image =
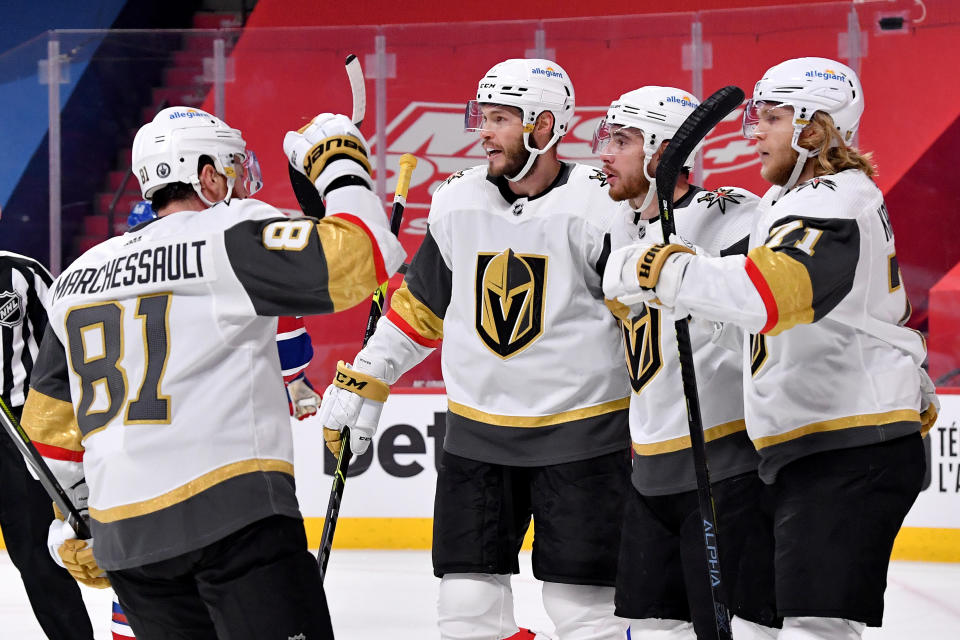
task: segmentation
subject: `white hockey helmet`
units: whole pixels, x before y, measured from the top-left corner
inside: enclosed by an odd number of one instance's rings
[[[601,154],[607,152],[612,133],[621,127],[631,127],[643,132],[643,148],[645,156],[643,167],[644,175],[650,183],[646,198],[639,209],[643,209],[651,202],[656,190],[655,176],[650,175],[648,168],[650,160],[664,141],[672,139],[687,117],[696,109],[700,102],[694,94],[677,88],[656,86],[646,86],[623,94],[611,104],[605,116],[598,125],[593,138],[593,152]],[[702,146],[702,141],[690,154],[683,164],[692,168],[696,154]]]
[[[226,176],[228,183],[226,202],[230,199],[237,176],[235,164],[242,164],[248,195],[255,193],[262,185],[260,169],[254,153],[248,150],[239,130],[231,128],[218,118],[199,109],[184,107],[171,107],[162,110],[136,133],[132,150],[132,169],[138,180],[144,199],[149,200],[158,189],[172,183],[182,182],[192,185],[200,198],[209,206],[216,204],[207,200],[202,194],[199,182],[198,163],[202,156],[210,157],[218,173]]]
[[[623,94],[611,104],[605,117],[598,126],[594,136],[593,147],[594,153],[601,153],[609,138],[609,133],[619,126],[636,128],[644,133],[644,154],[649,157],[656,153],[662,143],[672,138],[685,120],[699,106],[699,100],[691,93],[677,88],[654,86],[646,86]],[[699,145],[686,159],[684,166],[692,167]]]
[[[575,107],[575,96],[573,86],[566,71],[555,62],[544,59],[509,59],[495,65],[479,80],[476,100],[468,102],[465,115],[465,130],[470,131],[484,130],[484,120],[480,105],[486,103],[518,107],[522,113],[524,146],[531,154],[526,165],[517,176],[509,178],[514,181],[521,179],[529,170],[537,156],[552,147],[568,131]],[[553,136],[541,150],[530,145],[529,138],[537,118],[544,111],[552,112],[554,119]]]
[[[801,132],[812,120],[814,113],[821,112],[830,115],[841,137],[846,144],[850,144],[855,136],[864,108],[864,101],[861,83],[855,72],[848,66],[830,59],[814,57],[807,57],[788,60],[771,67],[756,84],[752,99],[748,101],[743,118],[743,135],[753,139],[761,105],[773,103],[792,106],[794,131],[792,146],[800,155],[792,177],[783,190],[789,189],[796,180],[807,158],[816,155],[818,151],[801,148],[798,142]]]

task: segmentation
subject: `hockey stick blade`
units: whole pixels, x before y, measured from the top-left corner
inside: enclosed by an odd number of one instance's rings
[[[325,214],[325,207],[322,198],[308,178],[288,163],[288,172],[291,185],[299,206],[304,215],[322,219]],[[365,116],[366,98],[363,73],[359,60],[354,54],[349,54],[345,61],[345,68],[351,89],[352,99],[352,113],[351,120],[356,127],[360,127]]]
[[[353,105],[352,106],[352,115],[351,119],[355,126],[360,127],[365,117],[366,101],[366,96],[363,72],[359,60],[356,55],[351,54],[346,57],[345,66],[351,89]]]
[[[701,103],[685,120],[665,150],[656,172],[656,180],[661,216],[667,216],[661,222],[664,240],[668,241],[671,234],[676,231],[671,208],[667,213],[666,198],[672,204],[674,189],[684,162],[696,147],[718,123],[742,103],[745,95],[741,88],[731,85],[718,90]]]

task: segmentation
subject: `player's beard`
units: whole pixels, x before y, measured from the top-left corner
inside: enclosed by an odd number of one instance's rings
[[[530,152],[525,148],[522,137],[512,143],[509,147],[505,146],[501,151],[503,163],[499,169],[495,168],[488,161],[488,174],[492,177],[498,177],[502,176],[509,177],[515,176],[520,173],[529,158]]]
[[[610,198],[617,202],[625,200],[636,200],[640,201],[650,187],[650,183],[642,171],[630,175],[618,174],[616,184],[612,185],[608,193]]]
[[[799,156],[798,152],[790,146],[784,153],[779,153],[775,159],[761,170],[761,174],[764,179],[771,184],[782,186],[786,184],[790,177],[793,171]]]

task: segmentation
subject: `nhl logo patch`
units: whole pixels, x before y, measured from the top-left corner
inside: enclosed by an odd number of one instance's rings
[[[19,325],[23,322],[23,305],[20,297],[16,292],[6,291],[0,293],[0,325],[9,327],[13,327]]]

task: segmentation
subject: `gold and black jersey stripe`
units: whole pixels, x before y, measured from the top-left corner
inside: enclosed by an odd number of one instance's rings
[[[860,232],[856,219],[827,219],[796,216],[785,216],[772,225],[765,244],[750,250],[745,268],[761,296],[767,311],[767,322],[760,333],[776,335],[798,324],[815,322],[825,316],[852,290],[860,253]]]
[[[391,296],[390,308],[386,316],[414,341],[424,346],[433,347],[438,346],[443,336],[443,320],[450,302],[452,289],[452,272],[443,259],[434,237],[428,228],[425,238],[410,264],[401,287]]]
[[[224,231],[224,242],[231,266],[251,300],[258,315],[267,316],[325,314],[349,308],[370,297],[374,290],[388,278],[381,255],[369,229],[357,216],[339,214],[317,221],[310,218],[290,219],[283,218],[243,221]],[[302,227],[303,237],[286,237],[287,245],[297,240],[296,247],[275,251],[265,250],[264,235],[272,230],[297,231]],[[312,221],[308,225],[299,221]]]

